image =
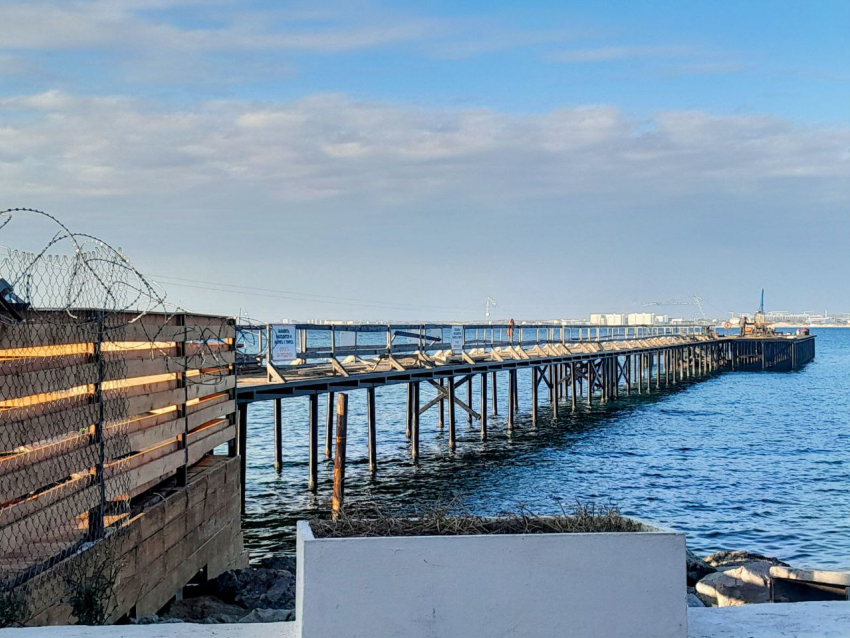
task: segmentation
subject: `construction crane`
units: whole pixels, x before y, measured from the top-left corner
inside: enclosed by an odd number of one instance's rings
[[[702,306],[702,298],[696,295],[691,296],[692,301],[682,301],[678,300],[664,301],[655,301],[644,303],[644,307],[655,306],[660,306],[664,307],[669,306],[696,306],[703,321],[708,321]]]
[[[764,309],[764,289],[761,290],[759,307],[755,314],[753,322],[748,322],[746,316],[742,317],[741,324],[741,335],[758,335],[762,336],[775,334],[775,329],[767,321]]]
[[[490,314],[490,307],[496,307],[497,305],[496,301],[492,299],[492,298],[488,296],[485,303],[485,317],[489,318]]]

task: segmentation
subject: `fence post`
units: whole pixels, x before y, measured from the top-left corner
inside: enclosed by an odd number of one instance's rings
[[[99,538],[104,534],[104,526],[106,503],[105,478],[104,474],[105,456],[104,423],[104,409],[102,387],[105,375],[102,351],[102,346],[104,339],[104,310],[96,310],[96,334],[93,346],[93,355],[97,370],[97,379],[94,389],[94,396],[97,418],[95,424],[94,438],[98,449],[97,463],[95,467],[95,478],[97,482],[99,495],[97,507],[89,511],[88,518],[88,530],[91,540]]]
[[[336,519],[344,503],[345,479],[346,445],[348,396],[345,392],[337,395],[336,445],[335,450],[332,507],[333,518]]]
[[[188,361],[186,343],[188,336],[185,313],[176,315],[177,325],[183,327],[183,340],[176,343],[176,358],[182,358],[182,370],[177,375],[177,388],[183,387],[183,402],[177,406],[177,416],[183,420],[183,431],[180,436],[180,445],[184,452],[183,464],[176,471],[176,482],[179,487],[185,487],[188,480],[188,468],[189,460],[188,439],[189,427],[187,407],[188,397],[188,390],[187,375]]]

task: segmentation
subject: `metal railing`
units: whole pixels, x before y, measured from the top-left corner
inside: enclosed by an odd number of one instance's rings
[[[418,352],[431,353],[443,350],[462,350],[487,349],[517,346],[523,348],[538,346],[587,342],[624,341],[662,336],[678,336],[691,337],[710,334],[711,326],[695,323],[667,325],[625,325],[613,326],[582,324],[429,324],[302,324],[288,324],[297,334],[296,363],[319,363],[330,359],[347,357],[368,358],[392,355],[407,355]],[[237,365],[244,373],[263,366],[268,359],[272,324],[246,325],[237,325]]]

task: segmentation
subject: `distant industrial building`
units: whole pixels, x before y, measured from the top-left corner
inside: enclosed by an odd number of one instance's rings
[[[664,324],[669,323],[669,315],[657,315],[653,313],[631,313],[627,314],[621,313],[596,313],[590,315],[590,324],[604,326],[641,325]]]

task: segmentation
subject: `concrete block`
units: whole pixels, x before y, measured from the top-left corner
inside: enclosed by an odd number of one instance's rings
[[[316,539],[306,522],[297,523],[296,622],[301,638],[347,637],[356,638],[458,636],[478,638],[519,635],[529,638],[559,636],[622,638],[686,638],[687,618],[684,535],[661,530],[629,533],[503,535]]]

